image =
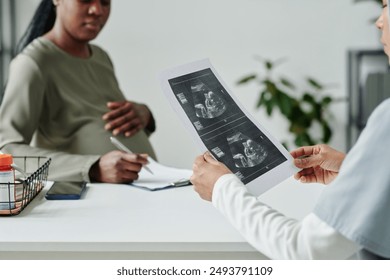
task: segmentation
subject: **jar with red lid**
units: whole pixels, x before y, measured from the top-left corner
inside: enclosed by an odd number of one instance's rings
[[[0,154],[0,210],[12,209],[15,208],[15,175],[14,170],[12,166],[13,162],[13,157],[9,154]]]

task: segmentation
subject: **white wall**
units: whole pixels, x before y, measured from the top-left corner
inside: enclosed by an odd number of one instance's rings
[[[336,96],[344,98],[347,94],[346,67],[347,49],[380,47],[379,34],[370,20],[379,14],[380,8],[372,2],[355,4],[353,0],[198,0],[113,0],[111,19],[96,42],[109,52],[114,63],[120,84],[126,96],[131,100],[147,103],[156,117],[158,130],[151,138],[160,161],[172,166],[191,168],[194,157],[200,152],[189,136],[163,96],[156,79],[157,73],[162,69],[203,58],[209,57],[220,74],[245,107],[273,134],[280,140],[286,139],[286,123],[279,118],[268,119],[265,114],[254,109],[259,90],[254,86],[236,86],[236,81],[244,75],[255,71],[260,68],[260,64],[252,58],[256,55],[272,59],[285,57],[289,60],[279,68],[280,72],[293,79],[299,81],[309,75],[325,83],[337,84],[337,88],[331,91]],[[285,205],[280,207],[293,216],[300,217],[309,210],[318,193],[307,187],[295,189],[293,195],[290,190],[278,188],[266,196],[270,204]],[[333,106],[336,117],[333,123],[335,131],[332,145],[344,150],[346,115],[346,103]],[[287,192],[295,198],[292,204],[281,203]],[[32,13],[31,9],[26,8],[26,1],[20,1],[23,5],[25,13]],[[25,22],[26,17],[23,13],[21,20]],[[37,1],[27,1],[36,5]]]
[[[140,1],[128,0],[113,0],[112,14],[108,24],[96,42],[109,51],[115,64],[118,77],[122,88],[128,98],[148,103],[157,118],[158,131],[151,138],[161,162],[173,165],[191,167],[193,159],[199,152],[162,94],[155,76],[162,69],[202,58],[209,57],[226,82],[244,105],[261,121],[263,125],[281,140],[286,138],[286,124],[281,120],[268,120],[264,114],[254,109],[259,90],[254,86],[236,86],[237,80],[244,75],[256,71],[261,65],[253,59],[254,54],[274,60],[285,56],[289,60],[279,68],[280,72],[298,81],[308,75],[312,76],[325,83],[337,84],[337,88],[332,91],[336,96],[346,96],[346,51],[352,48],[370,48],[379,46],[379,33],[369,21],[381,10],[374,3],[354,4],[352,0],[332,0],[326,1],[304,0],[201,0],[194,1],[184,0],[144,0]],[[334,106],[337,117],[334,123],[335,132],[333,144],[344,150],[345,135],[346,103]]]

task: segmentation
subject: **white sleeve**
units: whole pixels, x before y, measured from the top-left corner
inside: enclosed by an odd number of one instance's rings
[[[256,197],[250,194],[239,179],[233,173],[220,177],[214,186],[212,203],[232,224],[244,237],[251,245],[271,259],[347,259],[360,249],[357,244],[347,239],[312,213],[307,216],[301,221],[289,218],[259,201]]]

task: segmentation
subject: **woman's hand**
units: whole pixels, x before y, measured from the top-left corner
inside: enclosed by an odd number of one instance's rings
[[[133,136],[135,134],[139,131],[145,128],[149,123],[151,119],[151,113],[147,106],[142,104],[138,104],[133,102],[127,101],[122,101],[118,102],[108,102],[107,106],[110,110],[109,112],[103,115],[103,119],[108,123],[104,126],[106,130],[111,130],[114,136],[123,133],[127,137]]]
[[[120,151],[111,151],[100,158],[91,168],[89,172],[89,176],[91,181],[97,182],[114,183],[129,183],[137,179],[142,166],[148,163],[146,154],[131,154]]]
[[[213,158],[209,152],[206,153],[197,157],[193,165],[193,173],[190,179],[192,184],[194,185],[194,190],[199,194],[202,199],[210,201],[212,200],[212,194],[214,186],[216,182],[222,175],[227,174],[232,172],[223,164],[219,162]]]
[[[337,176],[342,163],[345,157],[345,154],[334,149],[324,144],[318,145],[301,147],[291,152],[294,159],[294,163],[297,167],[303,169],[294,175],[295,179],[299,180],[304,183],[311,183],[315,182],[317,183],[328,184],[332,182]]]

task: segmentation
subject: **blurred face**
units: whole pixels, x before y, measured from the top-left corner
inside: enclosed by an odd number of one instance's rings
[[[61,31],[71,38],[78,41],[87,42],[97,37],[107,21],[110,13],[111,0],[53,0],[56,5],[57,20],[56,25],[58,24]]]
[[[386,53],[390,61],[390,34],[389,17],[389,13],[388,0],[383,0],[383,7],[382,12],[376,23],[377,28],[381,30],[382,31],[381,42],[383,44],[385,53]]]

